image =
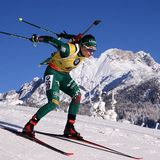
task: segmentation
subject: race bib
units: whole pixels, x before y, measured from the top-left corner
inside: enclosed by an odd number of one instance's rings
[[[47,90],[48,90],[52,89],[53,79],[53,75],[49,75],[45,76],[46,91]]]

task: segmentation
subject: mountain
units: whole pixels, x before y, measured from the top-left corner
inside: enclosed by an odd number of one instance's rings
[[[82,106],[79,113],[82,114],[86,114],[90,115],[91,103],[89,102],[96,103],[100,97],[105,103],[106,110],[113,109],[112,102],[113,98],[111,97],[114,90],[114,98],[116,101],[115,107],[114,109],[118,116],[117,119],[124,119],[128,120],[132,123],[136,124],[140,124],[147,120],[152,119],[156,122],[160,117],[160,64],[156,63],[150,54],[140,51],[136,53],[119,49],[110,49],[101,54],[100,58],[95,58],[93,57],[88,59],[81,65],[77,68],[71,72],[71,75],[80,86],[82,95]],[[6,93],[0,95],[0,100],[8,104],[20,104],[39,107],[46,103],[47,101],[45,93],[45,85],[43,79],[36,77],[31,82],[23,84],[19,91],[10,91]],[[69,97],[62,93],[61,93],[61,108],[66,111],[67,109],[66,107],[70,101]]]

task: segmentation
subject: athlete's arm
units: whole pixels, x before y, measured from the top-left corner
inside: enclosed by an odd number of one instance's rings
[[[51,44],[53,46],[59,50],[60,52],[61,57],[64,58],[68,56],[69,56],[70,52],[70,49],[68,44],[61,41],[57,39],[50,36],[39,36],[38,38],[38,42],[42,42]]]

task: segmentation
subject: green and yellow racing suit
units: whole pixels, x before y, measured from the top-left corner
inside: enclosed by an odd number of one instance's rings
[[[48,100],[48,103],[40,108],[36,113],[37,117],[39,120],[49,112],[55,108],[60,104],[59,99],[59,91],[61,90],[72,98],[69,108],[69,114],[76,115],[80,106],[80,102],[81,96],[79,87],[76,83],[71,77],[69,73],[70,71],[74,69],[80,64],[84,61],[85,57],[82,54],[80,50],[79,44],[65,43],[52,37],[46,36],[40,36],[39,38],[39,42],[44,42],[53,45],[58,51],[52,54],[52,57],[48,59],[47,63],[48,65],[44,74],[44,78],[46,86],[46,92]]]

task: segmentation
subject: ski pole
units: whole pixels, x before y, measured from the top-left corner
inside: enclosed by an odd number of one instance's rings
[[[86,34],[92,27],[97,25],[102,21],[100,20],[96,20],[85,30],[82,34],[82,35]]]
[[[91,28],[95,25],[97,25],[102,21],[100,20],[95,20],[82,34],[81,33],[76,36],[75,36],[74,40],[75,38],[74,42],[78,42]]]
[[[4,34],[10,36],[23,39],[28,40],[30,40],[30,38],[23,36],[19,35],[6,32],[0,31],[0,34]]]
[[[50,30],[37,25],[30,22],[26,21],[22,18],[19,18],[19,21],[32,26],[47,32],[57,35],[58,33],[55,32]],[[81,34],[83,35],[87,33],[92,27],[97,25],[102,21],[100,20],[96,20]]]
[[[45,31],[56,35],[59,34],[48,29],[42,27],[34,24],[27,21],[23,20],[23,18],[19,18],[19,21],[32,26],[36,28],[41,29],[43,31]]]

